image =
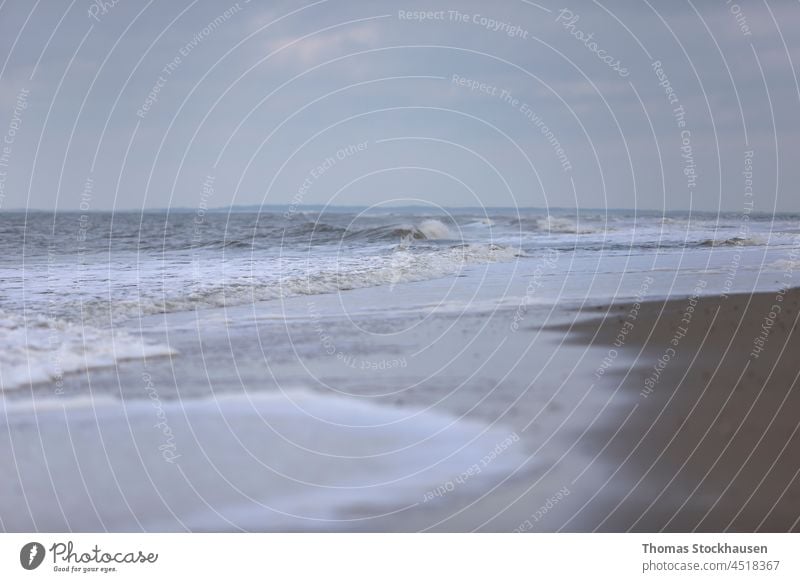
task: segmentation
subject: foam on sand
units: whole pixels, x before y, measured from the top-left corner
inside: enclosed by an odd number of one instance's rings
[[[65,374],[93,368],[107,367],[124,360],[167,355],[177,353],[167,346],[148,344],[124,332],[114,332],[98,329],[89,325],[80,325],[42,316],[27,317],[0,311],[0,344],[4,345],[0,353],[0,391],[16,389],[35,383],[57,380]]]
[[[181,530],[245,530],[369,528],[369,517],[441,500],[442,496],[473,491],[522,465],[528,459],[517,436],[510,431],[431,412],[392,408],[304,391],[280,394],[235,395],[214,399],[162,402],[155,398],[124,403],[109,399],[79,402],[24,404],[0,403],[0,455],[0,469],[9,477],[0,483],[0,512],[6,530]],[[463,477],[475,465],[480,468]]]

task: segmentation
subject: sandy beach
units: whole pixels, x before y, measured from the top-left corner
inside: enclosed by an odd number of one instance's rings
[[[130,321],[119,330],[147,345],[170,345],[173,355],[121,361],[6,394],[0,462],[17,475],[0,490],[0,510],[6,530],[140,531],[785,531],[798,529],[798,475],[796,321],[800,292],[772,283],[778,291],[722,296],[708,294],[709,284],[686,283],[684,295],[668,300],[643,300],[654,280],[645,270],[626,276],[626,298],[610,304],[569,301],[557,305],[526,296],[539,263],[498,263],[468,269],[465,277],[400,284],[391,291],[369,288],[232,307],[149,316]],[[568,284],[561,276],[543,277],[537,290],[546,297]],[[392,307],[379,314],[369,308],[379,295]]]
[[[607,452],[619,462],[618,473],[610,487],[626,495],[612,495],[609,512],[597,528],[610,531],[797,531],[800,517],[800,461],[798,367],[797,357],[800,337],[797,327],[800,290],[783,288],[776,292],[680,299],[639,305],[621,302],[604,311],[602,316],[572,326],[572,341],[589,342],[619,352],[619,360],[606,369],[605,378],[610,387],[627,393],[635,410]]]

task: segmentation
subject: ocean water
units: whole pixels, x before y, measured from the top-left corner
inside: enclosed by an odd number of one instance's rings
[[[37,423],[32,423],[29,406],[8,405],[1,421],[21,441],[45,440],[50,447],[17,455],[23,468],[18,485],[32,501],[23,513],[12,479],[0,484],[0,504],[6,529],[128,530],[136,522],[158,531],[239,529],[292,528],[299,516],[313,514],[306,526],[326,530],[342,524],[335,511],[366,499],[398,510],[424,502],[424,493],[452,477],[452,471],[473,464],[476,451],[483,457],[509,434],[499,429],[486,430],[480,423],[464,421],[456,423],[448,416],[429,412],[415,422],[408,422],[403,411],[364,403],[347,403],[331,397],[317,397],[292,389],[282,394],[220,397],[210,407],[204,400],[165,403],[163,416],[170,419],[171,438],[182,445],[173,456],[143,454],[165,449],[163,432],[153,430],[152,404],[144,400],[122,404],[118,400],[103,398],[62,402],[42,401],[35,407]],[[80,515],[63,510],[47,476],[53,474],[61,490],[92,495],[92,508]],[[523,459],[512,451],[490,466],[492,474],[514,469]],[[12,463],[16,451],[4,440],[0,440],[0,464]],[[62,454],[57,442],[70,442],[70,449],[80,451],[81,464],[76,467],[72,454]],[[117,490],[123,483],[125,502],[107,492]],[[175,479],[178,463],[184,472],[182,479]],[[298,406],[304,410],[303,422],[298,422]],[[202,494],[203,504],[193,501],[196,494]],[[128,462],[141,457],[143,465]]]
[[[606,305],[616,297],[660,300],[699,293],[719,295],[794,287],[800,279],[800,216],[511,209],[296,209],[286,208],[128,213],[1,213],[0,223],[0,426],[0,469],[16,476],[0,485],[3,528],[11,530],[282,530],[478,528],[506,505],[495,486],[521,479],[533,510],[580,473],[588,500],[607,477],[600,462],[579,458],[574,441],[603,418],[612,423],[624,398],[589,381],[607,351],[567,343],[564,334],[541,333],[550,323],[567,324],[580,307]],[[485,516],[471,508],[482,500],[490,505]],[[498,529],[516,528],[515,514]],[[582,498],[577,484],[570,499]]]
[[[149,345],[125,332],[124,323],[143,316],[242,306],[300,296],[316,296],[363,288],[380,288],[391,291],[406,283],[465,277],[477,268],[498,263],[514,265],[513,271],[498,271],[499,281],[483,281],[487,304],[515,303],[520,297],[496,288],[527,272],[571,279],[557,294],[537,293],[537,302],[600,302],[636,290],[619,285],[630,272],[659,272],[668,285],[655,286],[665,296],[691,290],[693,279],[682,285],[679,279],[698,272],[717,281],[707,287],[709,293],[748,291],[769,286],[775,278],[797,266],[795,249],[800,238],[800,215],[727,214],[497,209],[434,211],[424,208],[371,210],[319,209],[304,211],[288,208],[267,210],[168,211],[101,213],[0,213],[0,331],[5,347],[0,357],[3,390],[7,390],[84,368],[111,365],[117,360],[173,353],[169,346]],[[482,308],[475,293],[434,303],[440,311]],[[390,307],[378,301],[378,311]],[[521,297],[531,296],[529,285]]]

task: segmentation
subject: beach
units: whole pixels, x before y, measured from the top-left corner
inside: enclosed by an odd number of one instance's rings
[[[744,2],[578,2],[568,6],[539,1],[431,3],[294,1],[44,2],[0,2],[0,414],[0,533],[6,534],[0,580],[21,576],[115,574],[118,580],[159,580],[221,572],[235,581],[259,577],[406,581],[418,577],[467,580],[529,576],[546,579],[730,578],[732,573],[797,581],[800,506],[800,206],[794,190],[800,182],[799,0]]]
[[[372,215],[354,229],[351,214],[299,218],[291,241],[286,228],[258,232],[262,214],[218,215],[200,242],[191,242],[191,216],[171,218],[169,238],[141,238],[132,243],[123,220],[117,236],[94,242],[75,269],[68,268],[74,249],[64,249],[65,261],[31,250],[24,269],[10,272],[3,332],[13,348],[4,353],[0,465],[11,478],[0,484],[0,516],[7,531],[736,531],[797,529],[797,422],[793,419],[798,291],[793,289],[797,255],[793,218],[779,226],[766,218],[750,241],[730,239],[731,226],[696,227],[687,241],[685,218],[593,215],[578,220],[534,211],[521,219],[502,211],[446,217],[416,210]],[[148,217],[151,233],[159,233],[164,215]]]
[[[574,327],[575,341],[594,341],[613,350],[622,329],[627,329],[623,351],[633,365],[608,370],[608,382],[629,395],[635,410],[609,451],[619,459],[618,488],[626,492],[613,506],[598,528],[607,531],[797,531],[800,523],[800,448],[798,411],[798,312],[800,289],[783,287],[773,292],[680,299],[642,304],[634,321],[629,316],[635,304],[623,303],[612,305],[603,318],[582,322]]]

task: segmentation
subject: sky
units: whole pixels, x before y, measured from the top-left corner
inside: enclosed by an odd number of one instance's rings
[[[274,204],[496,206],[783,212],[799,211],[800,152],[800,4],[796,1],[631,1],[554,3],[507,0],[499,2],[259,1],[5,0],[0,8],[0,209],[108,210]]]

